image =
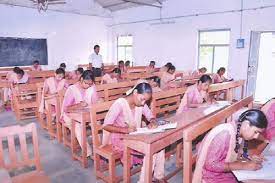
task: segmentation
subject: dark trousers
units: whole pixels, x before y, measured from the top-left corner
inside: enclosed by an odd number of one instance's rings
[[[92,67],[92,71],[94,72],[95,77],[101,77],[102,75],[102,69],[100,68],[96,68]]]

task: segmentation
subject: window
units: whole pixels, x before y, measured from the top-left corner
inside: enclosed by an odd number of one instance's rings
[[[216,30],[214,31],[200,31],[199,34],[199,68],[204,67],[206,67],[208,72],[216,73],[217,71],[220,67],[225,67],[227,70],[229,55],[230,31],[230,30]]]
[[[133,41],[133,37],[131,36],[119,36],[117,39],[117,58],[118,60],[122,60],[124,61],[128,60],[132,61],[133,60],[132,47]]]

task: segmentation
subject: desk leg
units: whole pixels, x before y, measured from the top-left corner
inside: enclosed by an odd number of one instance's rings
[[[74,120],[72,120],[71,127],[71,146],[72,156],[73,160],[77,159],[75,158],[76,152],[76,138],[75,131],[76,121]]]
[[[129,147],[128,148],[127,143],[128,142],[124,143],[124,161],[123,159],[124,163],[123,172],[124,172],[123,177],[123,182],[126,183],[130,183],[131,179],[130,181],[131,177],[131,169],[130,171],[131,165],[131,158],[130,151],[131,151]]]
[[[82,136],[80,144],[81,142],[82,144],[82,165],[85,169],[86,168],[88,167],[87,152],[87,139],[86,124],[83,122],[80,123],[81,127],[81,134]]]
[[[145,155],[143,163],[142,167],[143,166],[145,166],[141,168],[144,169],[144,176],[142,177],[141,175],[141,179],[142,178],[144,178],[144,182],[142,179],[141,181],[145,183],[151,183],[152,181],[152,168],[153,158],[152,151],[150,145],[149,145],[144,148],[146,148],[145,151]],[[143,173],[142,171],[141,169],[141,173]]]
[[[191,183],[192,181],[192,142],[184,141],[183,154],[184,161],[183,162],[183,182],[186,183]]]

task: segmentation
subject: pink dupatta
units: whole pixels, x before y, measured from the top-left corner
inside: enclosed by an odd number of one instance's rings
[[[236,142],[235,135],[236,137],[236,132],[235,127],[233,123],[224,123],[226,124],[221,124],[212,129],[207,135],[204,139],[199,149],[198,154],[195,171],[193,176],[192,183],[204,183],[202,176],[203,169],[206,159],[209,147],[211,144],[211,143],[216,136],[223,131],[228,131],[230,135],[230,140],[229,149],[226,157],[225,162],[233,162],[237,160],[237,154],[234,150]]]
[[[143,107],[135,107],[134,111],[134,115],[129,105],[128,101],[124,98],[118,98],[113,105],[116,103],[119,103],[122,107],[123,105],[123,114],[125,123],[129,125],[128,126],[136,127],[137,128],[141,127],[142,123],[142,113]],[[103,146],[109,144],[110,144],[111,140],[110,139],[111,133],[105,130],[103,130],[103,135],[102,144]]]

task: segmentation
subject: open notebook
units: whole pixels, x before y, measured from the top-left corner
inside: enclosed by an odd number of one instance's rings
[[[150,134],[164,132],[164,131],[169,129],[173,129],[177,127],[177,123],[168,123],[170,124],[161,125],[154,129],[150,129],[146,127],[144,128],[137,128],[137,131],[130,133],[130,135],[145,134]]]
[[[245,170],[233,171],[234,174],[239,181],[249,180],[253,179],[275,180],[275,156],[265,156],[266,160],[263,164],[263,165],[262,169],[255,171],[249,171]]]

